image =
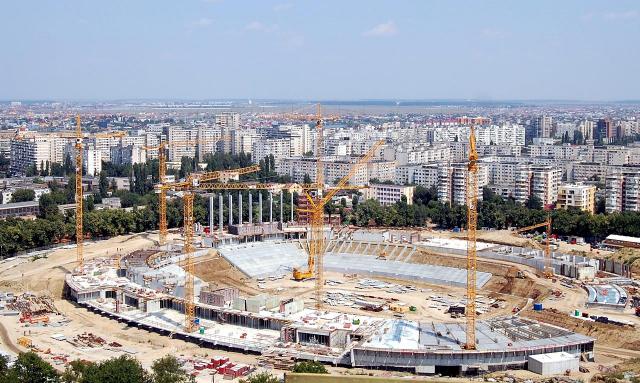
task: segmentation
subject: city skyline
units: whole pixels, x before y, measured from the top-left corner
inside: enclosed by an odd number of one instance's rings
[[[412,2],[401,5],[384,2],[324,2],[320,4],[276,1],[242,3],[210,0],[180,3],[164,2],[114,2],[102,4],[67,1],[52,3],[12,2],[1,5],[4,16],[0,29],[7,38],[6,57],[0,68],[0,100],[14,100],[269,99],[314,100],[542,100],[623,101],[640,99],[634,65],[640,55],[629,43],[640,38],[640,15],[637,4],[631,1],[608,3],[591,1],[541,2],[514,5],[499,1],[483,4],[468,2],[444,3]]]

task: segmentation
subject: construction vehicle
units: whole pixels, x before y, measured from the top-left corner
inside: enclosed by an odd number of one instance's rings
[[[551,236],[552,222],[550,214],[548,214],[547,219],[543,222],[518,229],[514,232],[519,234],[525,232],[533,230],[538,228],[545,227],[546,229],[546,237],[544,251],[544,267],[543,274],[545,278],[553,278],[555,274],[552,264],[551,255]]]
[[[475,129],[473,124],[470,129],[469,144],[469,158],[467,180],[467,191],[466,195],[467,205],[467,229],[468,233],[467,237],[467,295],[466,318],[466,341],[465,348],[468,350],[476,350],[475,324],[476,316],[476,285],[477,267],[476,236],[478,212],[477,210],[478,196],[478,155],[476,147],[475,134]]]

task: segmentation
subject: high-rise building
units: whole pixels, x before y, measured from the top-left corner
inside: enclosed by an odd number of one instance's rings
[[[220,128],[221,139],[218,145],[218,150],[227,153],[231,153],[232,150],[231,145],[231,135],[232,131],[239,129],[240,124],[240,120],[239,113],[233,112],[223,112],[215,115],[215,125]]]
[[[459,205],[466,205],[467,201],[467,191],[468,171],[466,163],[455,163],[450,165],[443,165],[438,168],[438,181],[437,190],[438,200],[452,204]],[[482,201],[482,188],[488,184],[488,178],[487,167],[483,164],[479,164],[478,169],[478,199]]]
[[[606,176],[605,185],[605,209],[607,213],[627,211],[640,211],[640,168],[633,167],[619,169]]]
[[[525,164],[519,164],[516,169],[515,190],[514,196],[517,203],[526,203],[532,196],[536,196],[544,206],[552,205],[557,201],[558,189],[562,176],[562,169],[556,167],[551,165]]]
[[[31,166],[35,166],[38,171],[48,162],[51,163],[55,162],[56,145],[57,143],[55,138],[47,136],[37,136],[32,138],[16,139],[12,140],[10,144],[10,172],[17,175],[22,175],[26,174],[26,170]]]
[[[599,119],[596,126],[596,130],[595,139],[600,140],[604,142],[610,142],[617,138],[616,130],[610,118]]]
[[[99,175],[102,170],[102,156],[101,151],[96,149],[91,146],[85,146],[83,149],[83,165],[85,172],[86,176],[95,176]]]
[[[552,131],[553,127],[552,122],[552,117],[543,115],[536,118],[533,123],[534,128],[537,133],[537,137],[547,138],[552,137]]]
[[[584,211],[591,213],[595,213],[595,197],[596,187],[592,185],[579,184],[563,184],[558,187],[558,195],[556,207],[559,209],[567,209],[572,207]]]

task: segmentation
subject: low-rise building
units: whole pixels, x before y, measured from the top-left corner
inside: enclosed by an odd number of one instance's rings
[[[387,184],[371,184],[364,192],[367,198],[376,199],[380,204],[385,206],[392,205],[401,200],[403,196],[406,197],[407,204],[412,204],[415,187],[413,186],[406,186]]]

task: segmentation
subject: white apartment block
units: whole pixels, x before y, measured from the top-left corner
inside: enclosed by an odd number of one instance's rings
[[[111,148],[121,145],[121,139],[118,137],[106,137],[102,138],[93,138],[88,141],[88,144],[92,146],[102,154],[102,160],[107,161],[107,162],[111,161]]]
[[[248,154],[252,152],[253,143],[258,141],[260,139],[255,129],[239,129],[231,132],[231,139],[232,153],[235,154],[246,153]]]
[[[115,164],[121,165],[124,164],[131,164],[146,163],[147,155],[145,150],[141,146],[129,145],[121,145],[111,148],[111,161]]]
[[[37,170],[41,170],[41,166],[48,162],[53,163],[55,159],[57,139],[52,137],[43,136],[41,137],[26,138],[19,140],[15,139],[11,141],[10,150],[10,170],[13,174],[24,175],[29,166],[35,165]]]
[[[605,209],[607,213],[627,211],[640,211],[640,168],[633,167],[627,168],[620,168],[606,176],[605,189]]]
[[[538,197],[544,206],[551,205],[555,203],[557,199],[559,185],[562,177],[562,170],[553,166],[543,165],[535,165],[522,165],[517,170],[516,179],[515,200],[520,203],[524,203],[534,196]]]
[[[303,183],[305,175],[308,175],[312,183],[316,181],[317,163],[317,159],[314,157],[297,157],[295,158],[286,158],[281,161],[276,163],[276,170],[279,175],[284,176],[286,175],[291,177],[292,181],[298,183]]]
[[[273,155],[276,165],[284,159],[290,157],[291,149],[291,141],[287,138],[274,138],[270,139],[263,139],[253,142],[252,149],[252,156],[253,162],[257,163],[261,160],[270,155]]]
[[[167,129],[167,135],[168,161],[173,162],[180,162],[183,157],[187,157],[194,158],[196,154],[196,142],[198,138],[198,129],[184,129],[172,126]],[[189,144],[189,142],[193,142],[193,144]]]
[[[222,137],[227,139],[222,139],[218,145],[218,150],[228,154],[232,152],[230,136],[232,131],[239,129],[240,125],[240,117],[239,113],[235,112],[223,112],[215,115],[215,125],[220,129],[220,133]]]
[[[289,136],[291,148],[290,156],[301,156],[313,150],[312,144],[313,142],[310,126],[306,124],[302,125],[283,125],[279,126],[279,131]]]
[[[434,144],[436,145],[410,148],[389,146],[384,149],[384,159],[391,161],[396,161],[397,165],[420,164],[424,164],[440,162],[449,162],[451,159],[451,148],[445,144]]]
[[[466,163],[456,163],[449,165],[443,165],[438,168],[438,180],[437,191],[438,199],[443,202],[448,202],[455,205],[466,205],[467,197],[467,193],[468,171]],[[478,198],[482,201],[482,188],[488,184],[488,175],[487,166],[483,164],[478,164]]]
[[[87,176],[97,176],[102,170],[102,155],[101,151],[93,148],[85,146],[83,149],[83,166]]]
[[[504,123],[500,125],[478,126],[475,131],[476,133],[476,141],[477,145],[525,145],[525,128],[517,124]],[[468,142],[470,131],[470,126],[450,126],[446,127],[434,127],[426,133],[428,138],[431,142]]]
[[[368,162],[366,166],[369,179],[377,179],[382,182],[389,181],[393,182],[395,178],[396,165],[395,161],[374,160],[369,162]]]
[[[394,183],[402,185],[409,184],[413,184],[422,186],[428,188],[434,187],[438,185],[438,174],[439,164],[423,164],[421,165],[405,165],[396,167]]]
[[[413,197],[415,189],[415,186],[405,186],[381,184],[371,184],[365,191],[364,193],[368,199],[376,199],[381,205],[386,206],[392,205],[401,200],[403,196],[406,197],[407,204],[413,204]]]

